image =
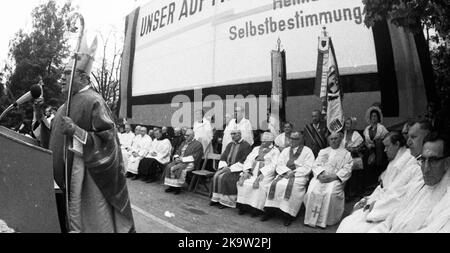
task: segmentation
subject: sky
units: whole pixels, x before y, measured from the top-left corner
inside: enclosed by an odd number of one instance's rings
[[[125,18],[133,9],[146,3],[152,0],[72,0],[73,5],[79,6],[79,11],[85,19],[86,28],[90,33],[94,33],[98,32],[106,34],[113,30],[123,34]],[[7,57],[9,46],[9,41],[13,38],[15,33],[21,29],[29,30],[31,26],[31,13],[34,7],[46,2],[46,0],[2,0],[2,6],[0,9],[0,66],[2,68]],[[56,0],[58,4],[62,5],[67,0]]]

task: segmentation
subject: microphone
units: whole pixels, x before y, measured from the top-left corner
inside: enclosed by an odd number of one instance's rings
[[[41,86],[37,84],[33,85],[32,85],[29,92],[28,92],[17,100],[13,105],[13,107],[16,107],[21,105],[31,100],[40,98],[42,91]]]
[[[15,108],[29,101],[40,98],[43,92],[42,91],[42,84],[43,86],[42,78],[40,78],[40,80],[39,84],[35,84],[31,86],[30,91],[21,97],[14,103],[9,106],[0,116],[0,120],[2,120],[6,115],[8,113]]]

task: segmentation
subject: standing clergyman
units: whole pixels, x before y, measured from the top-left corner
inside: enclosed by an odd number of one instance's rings
[[[77,64],[73,84],[73,94],[70,117],[65,117],[66,105],[61,106],[56,114],[50,129],[42,128],[41,138],[50,137],[49,147],[53,154],[53,161],[55,181],[62,189],[68,190],[69,196],[69,225],[68,232],[105,233],[121,233],[134,232],[134,224],[126,182],[122,157],[116,128],[110,110],[102,97],[91,88],[89,78],[96,49],[96,40],[91,48],[87,47],[86,38],[84,37]],[[64,145],[66,136],[70,138],[70,149],[68,153],[69,168],[68,169],[69,185],[65,185],[65,163],[63,155],[65,149]],[[71,69],[66,68],[63,79],[62,88],[63,93],[68,93],[71,73]],[[36,113],[42,113],[36,107]]]

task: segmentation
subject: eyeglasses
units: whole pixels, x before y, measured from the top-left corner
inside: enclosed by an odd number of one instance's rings
[[[442,157],[428,157],[428,158],[421,156],[423,157],[418,158],[418,162],[419,160],[422,164],[426,164],[424,163],[429,162],[431,164],[435,164],[447,158],[448,158],[448,156]]]

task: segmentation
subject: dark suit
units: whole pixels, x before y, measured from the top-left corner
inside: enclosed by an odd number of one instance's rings
[[[305,133],[305,146],[309,147],[313,152],[315,156],[317,158],[319,151],[329,146],[327,138],[329,134],[326,124],[323,120],[316,129],[312,123],[306,126],[304,131]]]

